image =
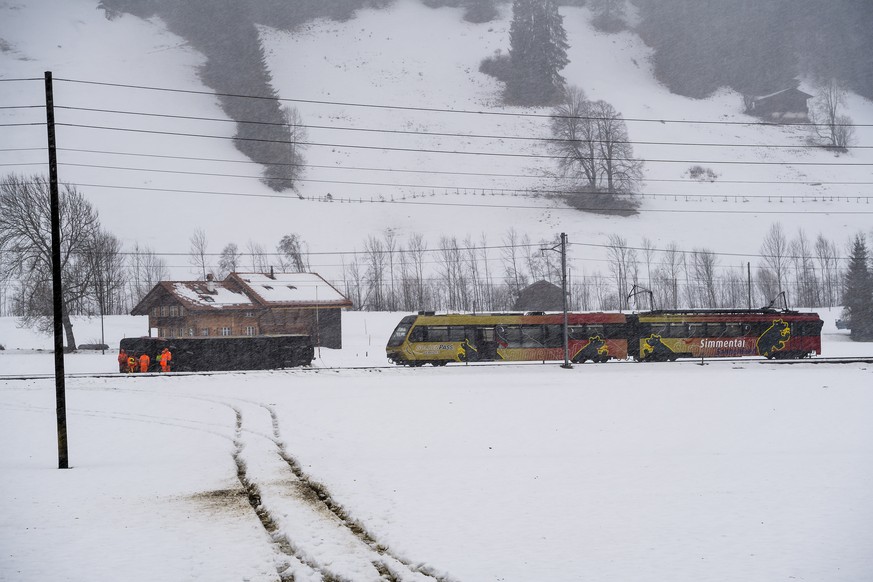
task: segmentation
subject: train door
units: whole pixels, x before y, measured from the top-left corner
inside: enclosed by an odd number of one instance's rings
[[[483,361],[492,361],[497,359],[497,344],[494,327],[475,327],[475,346],[478,360]]]

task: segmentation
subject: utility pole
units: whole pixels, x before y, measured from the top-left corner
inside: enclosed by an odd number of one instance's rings
[[[563,320],[562,330],[563,340],[563,349],[564,361],[562,368],[571,369],[572,365],[569,360],[568,331],[568,312],[567,305],[568,301],[567,282],[566,248],[567,242],[567,237],[566,233],[560,233],[560,243],[554,247],[541,249],[541,251],[550,250],[560,252],[561,256],[562,282],[562,298]]]
[[[46,109],[50,188],[51,232],[53,297],[54,349],[56,396],[57,435],[58,445],[58,465],[60,469],[69,469],[66,414],[63,332],[63,299],[61,273],[60,213],[57,167],[54,111],[53,102],[52,72],[46,70],[45,75]]]
[[[748,302],[748,309],[751,310],[752,308],[752,292],[751,275],[750,262],[747,262],[747,280]]]

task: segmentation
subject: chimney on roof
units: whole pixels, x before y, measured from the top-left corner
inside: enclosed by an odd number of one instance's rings
[[[272,265],[271,264],[270,269],[269,278],[276,280],[275,279],[274,270]]]
[[[207,289],[209,293],[216,293],[214,278],[213,274],[209,273],[211,274],[207,274]]]

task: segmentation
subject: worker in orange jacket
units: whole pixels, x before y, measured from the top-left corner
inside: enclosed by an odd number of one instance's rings
[[[140,372],[144,373],[148,373],[151,360],[147,353],[143,353],[139,358]]]
[[[172,355],[168,348],[165,347],[162,351],[159,357],[162,372],[171,372],[170,364],[172,359]]]
[[[128,360],[128,356],[124,348],[119,350],[118,358],[119,372],[123,373],[127,371]]]
[[[131,354],[128,358],[127,363],[127,373],[133,373],[137,372],[137,361],[135,355]]]

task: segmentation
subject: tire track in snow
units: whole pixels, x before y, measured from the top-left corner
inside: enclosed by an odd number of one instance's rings
[[[236,425],[233,458],[237,468],[237,477],[246,493],[249,503],[273,542],[277,550],[287,558],[284,562],[277,563],[277,573],[281,581],[296,581],[305,579],[330,581],[341,580],[332,573],[322,568],[316,563],[304,555],[281,530],[276,521],[263,504],[260,487],[249,478],[246,463],[243,458],[244,449],[242,412],[237,407],[232,407],[236,413]]]
[[[280,437],[278,417],[269,405],[235,398],[238,403],[238,424],[235,460],[240,470],[240,481],[249,493],[250,502],[279,550],[290,558],[288,567],[276,568],[283,580],[365,581],[388,582],[453,582],[447,576],[438,574],[424,565],[416,565],[399,557],[378,541],[333,498],[325,487],[304,473],[299,464],[287,451]],[[262,429],[268,422],[272,427],[272,436]],[[299,572],[301,565],[306,571]]]
[[[333,498],[326,486],[315,480],[303,470],[299,462],[289,453],[281,436],[278,416],[272,406],[259,403],[257,404],[266,409],[270,416],[273,430],[273,440],[279,455],[292,472],[327,509],[363,544],[376,554],[373,564],[387,580],[405,580],[400,572],[407,572],[421,579],[443,582],[452,582],[449,577],[437,573],[433,569],[422,564],[415,564],[392,551],[387,545],[380,543],[372,533],[358,520],[352,517],[348,511]]]

